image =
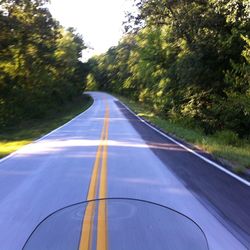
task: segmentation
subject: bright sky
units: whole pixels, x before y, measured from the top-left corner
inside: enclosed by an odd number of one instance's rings
[[[134,0],[51,0],[51,4],[49,8],[53,16],[65,27],[73,27],[77,29],[78,33],[82,34],[85,42],[94,49],[84,53],[83,57],[84,59],[88,58],[94,54],[102,53],[112,46],[117,45],[118,42],[122,35],[122,23],[125,19],[125,12],[132,8],[131,7]]]

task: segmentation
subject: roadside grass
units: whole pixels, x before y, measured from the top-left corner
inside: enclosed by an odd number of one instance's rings
[[[250,143],[248,139],[243,140],[238,138],[234,139],[233,143],[227,143],[228,138],[222,138],[223,134],[210,135],[206,135],[201,129],[188,127],[184,124],[180,122],[173,121],[167,120],[154,113],[150,107],[144,104],[136,102],[130,99],[124,97],[118,96],[118,98],[132,109],[138,115],[142,117],[151,122],[159,127],[164,131],[197,147],[213,155],[217,159],[231,168],[234,172],[243,174],[247,172],[249,173],[250,167]]]
[[[52,110],[47,113],[46,117],[40,119],[34,120],[26,120],[21,123],[9,128],[0,131],[0,158],[4,157],[13,152],[17,150],[23,146],[37,139],[60,126],[67,122],[85,110],[91,105],[93,101],[91,97],[87,95],[83,95],[83,96],[76,99],[70,103],[62,107],[58,110]]]

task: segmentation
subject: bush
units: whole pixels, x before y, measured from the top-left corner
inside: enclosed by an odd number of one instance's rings
[[[213,135],[217,138],[219,143],[224,144],[235,146],[239,144],[240,140],[239,139],[238,134],[235,133],[235,132],[229,130],[225,130],[217,132]]]

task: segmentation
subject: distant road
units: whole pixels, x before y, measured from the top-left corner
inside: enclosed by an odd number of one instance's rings
[[[7,250],[17,250],[21,249],[29,236],[38,224],[51,213],[66,206],[89,199],[107,197],[132,198],[146,200],[170,207],[186,215],[199,224],[205,233],[209,244],[210,249],[236,250],[245,249],[250,245],[250,191],[248,186],[204,161],[163,136],[143,123],[115,98],[104,93],[92,92],[94,103],[88,110],[78,116],[70,122],[34,143],[23,148],[10,157],[0,161],[0,249]],[[100,181],[97,173],[98,164],[102,166]],[[107,235],[109,241],[115,240],[111,235]],[[100,191],[96,192],[96,185]]]

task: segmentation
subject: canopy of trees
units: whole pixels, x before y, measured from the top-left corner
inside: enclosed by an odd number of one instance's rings
[[[86,66],[78,60],[81,56],[81,52],[85,47],[82,38],[71,28],[66,30],[60,26],[58,22],[53,19],[50,12],[45,6],[49,2],[46,0],[0,0],[0,102],[0,127],[5,127],[28,117],[33,118],[41,117],[47,110],[61,106],[76,96],[80,95],[83,89],[83,80],[86,70]]]
[[[154,107],[155,111],[169,119],[182,120],[192,125],[202,127],[206,133],[213,133],[219,130],[230,130],[242,136],[250,136],[250,0],[135,0],[139,11],[136,15],[130,14],[126,26],[127,33],[117,46],[112,48],[105,54],[90,59],[88,63],[91,69],[88,76],[88,86],[117,93],[145,102]]]

